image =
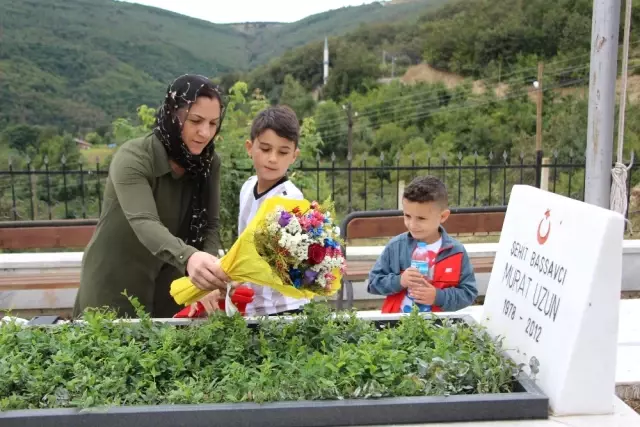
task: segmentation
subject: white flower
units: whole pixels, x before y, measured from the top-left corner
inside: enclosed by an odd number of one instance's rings
[[[326,269],[329,272],[334,270],[334,269],[338,268],[342,265],[344,258],[342,257],[337,257],[333,258],[333,257],[326,256],[322,262],[321,264],[325,270]]]
[[[326,288],[327,283],[325,279],[324,275],[318,275],[316,279],[316,283],[320,286],[324,288],[325,286]]]
[[[302,232],[302,229],[298,220],[295,216],[291,218],[289,223],[285,228],[289,233],[293,234],[297,234]]]
[[[302,234],[291,234],[286,228],[282,230],[278,243],[279,246],[285,249],[293,256],[301,262],[306,260],[310,243],[308,235]]]
[[[269,222],[268,226],[267,227],[267,231],[272,235],[276,234],[280,228],[279,224],[276,222]]]

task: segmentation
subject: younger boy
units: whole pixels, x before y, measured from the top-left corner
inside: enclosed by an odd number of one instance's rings
[[[404,222],[408,232],[395,237],[385,247],[369,275],[368,293],[386,296],[382,309],[383,313],[411,312],[414,302],[419,304],[420,311],[456,311],[471,305],[477,295],[477,288],[473,268],[463,245],[448,235],[442,225],[449,218],[447,187],[438,179],[431,176],[415,178],[405,189],[403,195],[403,203]],[[419,273],[417,269],[411,267],[412,255],[419,242],[426,242],[430,272],[433,271],[432,279],[428,280]]]

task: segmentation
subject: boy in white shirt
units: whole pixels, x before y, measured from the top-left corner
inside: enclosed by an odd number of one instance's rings
[[[240,192],[238,226],[238,234],[242,233],[253,218],[265,199],[275,196],[281,196],[297,199],[304,199],[303,193],[287,178],[287,170],[295,161],[299,153],[298,145],[300,129],[296,113],[287,106],[273,106],[262,111],[253,120],[250,137],[245,143],[246,150],[253,162],[256,173],[243,184]],[[245,283],[254,290],[254,298],[246,307],[246,316],[256,316],[298,313],[309,300],[288,297],[269,287]],[[217,300],[219,294],[211,293],[201,301],[208,312],[218,309]]]

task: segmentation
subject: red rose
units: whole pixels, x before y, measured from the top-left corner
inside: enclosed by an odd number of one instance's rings
[[[324,260],[325,256],[325,249],[322,245],[318,244],[311,244],[308,249],[308,260],[310,264],[319,264]]]

